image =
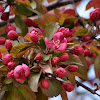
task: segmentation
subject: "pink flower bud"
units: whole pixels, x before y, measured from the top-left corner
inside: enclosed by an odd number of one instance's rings
[[[6,39],[4,37],[0,37],[0,45],[6,44],[5,43]]]
[[[28,67],[26,64],[21,64],[23,65],[19,65],[15,67],[14,72],[14,76],[16,79],[16,81],[21,82],[25,80],[27,76],[28,77],[30,73],[29,65]]]
[[[96,57],[96,54],[93,52],[91,52],[89,56],[89,57],[94,58]]]
[[[68,36],[72,36],[75,32],[75,29],[71,29],[68,31],[70,31]]]
[[[0,12],[4,12],[4,7],[0,6]]]
[[[84,51],[84,56],[89,56],[90,54],[90,49],[86,48]]]
[[[42,57],[41,53],[38,53],[35,58],[37,60],[42,60],[43,56]]]
[[[15,31],[16,31],[16,28],[12,25],[11,24],[6,26],[5,31],[7,33],[12,30]]]
[[[6,12],[2,14],[1,19],[2,20],[7,21],[9,18],[9,12]]]
[[[67,65],[67,70],[71,72],[76,72],[78,70],[78,66],[74,65],[69,65],[68,67]]]
[[[74,88],[70,83],[66,83],[62,85],[64,86],[62,87],[64,87],[66,91],[70,92],[74,90]]]
[[[83,39],[83,42],[86,42],[91,40],[91,36],[90,35],[86,35]]]
[[[2,57],[2,55],[0,51],[0,60]]]
[[[30,33],[34,31],[38,33],[40,31],[36,28],[32,28],[32,31],[31,29]]]
[[[61,53],[60,60],[60,61],[65,62],[68,60],[69,56],[67,53],[63,53],[62,55]]]
[[[30,35],[31,40],[34,42],[38,42],[39,38],[38,37],[38,33],[34,31],[32,31]]]
[[[11,54],[6,54],[3,59],[2,64],[7,65],[11,60],[12,62],[13,58]]]
[[[78,58],[80,57],[74,54],[72,55]]]
[[[17,40],[18,36],[18,35],[15,31],[11,30],[12,31],[9,31],[7,36],[8,36],[10,40]]]
[[[11,50],[12,46],[12,44],[10,40],[6,40],[5,45],[6,48],[8,52]]]
[[[15,78],[14,77],[14,70],[12,70],[8,72],[7,77],[9,79]]]
[[[25,21],[24,22],[27,27],[32,27],[33,23],[33,20],[31,19],[27,19],[29,18],[25,19]]]
[[[91,61],[88,59],[86,60],[87,62],[88,68],[91,64]]]
[[[80,46],[74,46],[73,50],[74,52],[74,54],[79,55],[81,55],[83,53],[84,49]]]
[[[90,18],[92,21],[96,21],[100,20],[100,8],[98,8],[96,9],[90,13]]]
[[[72,42],[73,42],[73,39],[70,37],[67,38],[67,43]]]
[[[61,67],[55,70],[57,71],[55,72],[59,78],[63,78],[66,74],[66,70],[63,68]]]
[[[15,63],[14,62],[10,62],[6,65],[8,65],[8,68],[13,69],[15,67]]]
[[[52,62],[53,66],[56,66],[59,62],[59,58],[58,57],[54,57]]]
[[[48,89],[49,87],[49,83],[47,79],[45,79],[41,81],[41,84],[43,88]]]

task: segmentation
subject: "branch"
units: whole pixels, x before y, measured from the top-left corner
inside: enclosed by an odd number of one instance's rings
[[[81,1],[83,0],[72,0],[74,1],[70,0],[69,1],[65,1],[61,2],[63,1],[59,2],[52,3],[52,5],[48,5],[47,8],[48,11],[52,10],[56,8],[70,4],[77,3],[75,2]],[[7,21],[3,21],[1,22],[0,23],[0,27],[7,25]],[[12,19],[9,19],[9,23],[13,23],[14,22],[14,18],[10,18]],[[31,15],[36,16],[36,14],[34,13]],[[30,17],[31,17],[31,16],[30,15]]]
[[[95,94],[99,96],[100,96],[97,92],[96,94],[96,91],[93,90],[81,83],[76,80],[76,84],[79,86],[81,86],[93,94]]]

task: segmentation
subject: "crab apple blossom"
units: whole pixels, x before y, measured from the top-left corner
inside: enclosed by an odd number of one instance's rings
[[[52,61],[53,66],[56,66],[59,62],[59,57],[54,57]]]
[[[14,62],[10,62],[6,65],[8,65],[8,68],[13,69],[15,67],[15,63]]]
[[[64,87],[66,91],[70,92],[74,90],[74,86],[69,83],[68,84],[67,82],[63,84],[63,88]]]
[[[14,31],[12,30],[8,32],[7,36],[8,36],[10,40],[17,40],[18,36],[18,34]]]
[[[73,39],[70,37],[68,37],[67,40],[68,43],[73,42]]]
[[[67,39],[65,38],[62,40],[63,33],[59,32],[58,32],[54,34],[53,37],[53,42],[51,42],[46,36],[45,41],[45,43],[47,47],[47,48],[51,48],[56,51],[62,51],[66,49],[67,45]]]
[[[71,36],[75,33],[75,29],[70,29],[69,31],[69,35],[67,36]]]
[[[13,60],[13,58],[11,54],[6,54],[3,58],[2,64],[7,65],[9,62]]]
[[[9,26],[8,24],[5,28],[5,32],[8,34],[8,32],[12,30],[15,31],[16,31],[16,29],[11,23]]]
[[[1,20],[7,21],[9,18],[9,12],[5,12],[7,13],[3,13],[1,17]]]
[[[68,67],[67,65],[67,70],[71,72],[76,72],[78,70],[78,66],[74,65],[69,65]]]
[[[0,59],[2,59],[2,55],[0,51]]]
[[[0,45],[6,44],[5,43],[6,39],[4,37],[0,37]]]
[[[80,46],[74,46],[73,51],[75,55],[81,55],[83,53],[84,49]]]
[[[5,45],[6,48],[8,52],[11,50],[12,46],[12,42],[10,40],[6,40]]]
[[[57,69],[56,70],[55,72],[59,78],[61,78],[65,77],[66,73],[67,73],[65,69],[61,67]]]
[[[100,20],[100,8],[98,8],[96,9],[90,13],[90,18],[92,21],[96,21]]]
[[[60,61],[65,62],[68,60],[69,56],[67,53],[64,53],[60,55]]]
[[[91,36],[90,35],[86,35],[83,39],[83,42],[86,42],[91,40]]]
[[[14,77],[14,70],[12,70],[8,72],[7,77],[9,79],[15,78]]]
[[[4,7],[0,6],[0,12],[4,12]]]
[[[94,58],[96,57],[96,54],[93,52],[91,52],[89,56],[89,57]]]
[[[27,76],[28,77],[30,73],[29,65],[28,67],[26,64],[21,64],[23,65],[19,65],[15,67],[14,72],[14,76],[16,80],[16,81],[21,82],[25,80]]]
[[[38,53],[35,58],[37,60],[42,60],[43,57],[41,53]]]
[[[28,27],[32,27],[33,25],[33,20],[32,19],[28,19],[28,18],[24,20],[25,25]]]
[[[49,83],[47,79],[45,79],[41,81],[41,84],[43,88],[48,89],[49,87]]]
[[[32,31],[30,35],[31,40],[34,42],[38,42],[39,39],[38,34],[38,33],[34,31]]]
[[[84,51],[84,56],[89,56],[91,52],[90,49],[86,48]]]

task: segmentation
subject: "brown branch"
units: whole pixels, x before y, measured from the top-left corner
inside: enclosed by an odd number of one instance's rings
[[[81,83],[76,80],[76,84],[79,86],[81,86],[93,94],[95,94],[99,96],[100,96],[97,92],[96,94],[96,91],[93,90]]]
[[[70,4],[77,3],[75,2],[81,1],[83,0],[68,0],[70,1],[66,1],[56,2],[51,5],[48,5],[47,8],[48,11],[52,10],[56,8]],[[7,21],[2,21],[4,22],[0,22],[0,27],[5,26],[7,23]],[[14,18],[10,18],[12,19],[9,19],[9,23],[13,23],[14,22]],[[35,16],[37,14],[34,13],[31,15]]]

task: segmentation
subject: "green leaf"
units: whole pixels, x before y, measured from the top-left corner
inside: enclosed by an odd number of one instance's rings
[[[87,28],[83,28],[78,30],[74,33],[73,37],[74,36],[80,36],[85,35],[88,31],[88,29]]]
[[[27,16],[32,16],[33,12],[31,11],[27,8],[29,6],[22,4],[16,4],[16,8],[18,12],[22,15]]]
[[[41,48],[45,50],[46,48],[46,46],[43,38],[40,39],[40,44]]]
[[[83,65],[80,59],[76,57],[71,54],[67,54],[69,55],[69,59],[65,62],[61,62],[61,63],[66,65],[69,64],[75,64],[83,66]]]
[[[38,92],[38,84],[41,73],[41,71],[38,73],[36,73],[32,74],[28,82],[30,89],[34,92]]]
[[[58,23],[56,22],[51,22],[46,28],[44,34],[43,33],[44,37],[46,37],[51,40],[54,34],[59,27],[60,27]]]
[[[37,6],[35,1],[34,0],[30,0],[30,2],[32,9],[35,9],[36,7]]]
[[[62,87],[60,83],[60,82],[55,79],[48,79],[49,84],[49,88],[48,89],[44,89],[41,85],[40,83],[40,87],[42,91],[46,96],[50,97],[57,96],[61,93],[62,89]]]
[[[98,77],[98,72],[100,69],[100,55],[98,56],[97,56],[95,61],[94,68],[97,79]]]
[[[4,81],[5,84],[8,84],[12,83],[13,79],[9,79],[6,77]]]
[[[21,18],[20,16],[16,15],[15,16],[15,22],[16,26],[22,30],[22,33],[24,37],[28,32],[28,29],[24,22]]]
[[[42,54],[43,56],[43,60],[45,61],[49,60],[50,56],[52,56],[52,54],[46,55]]]
[[[48,97],[44,94],[43,93],[39,87],[37,94],[36,92],[36,100],[48,100]]]

